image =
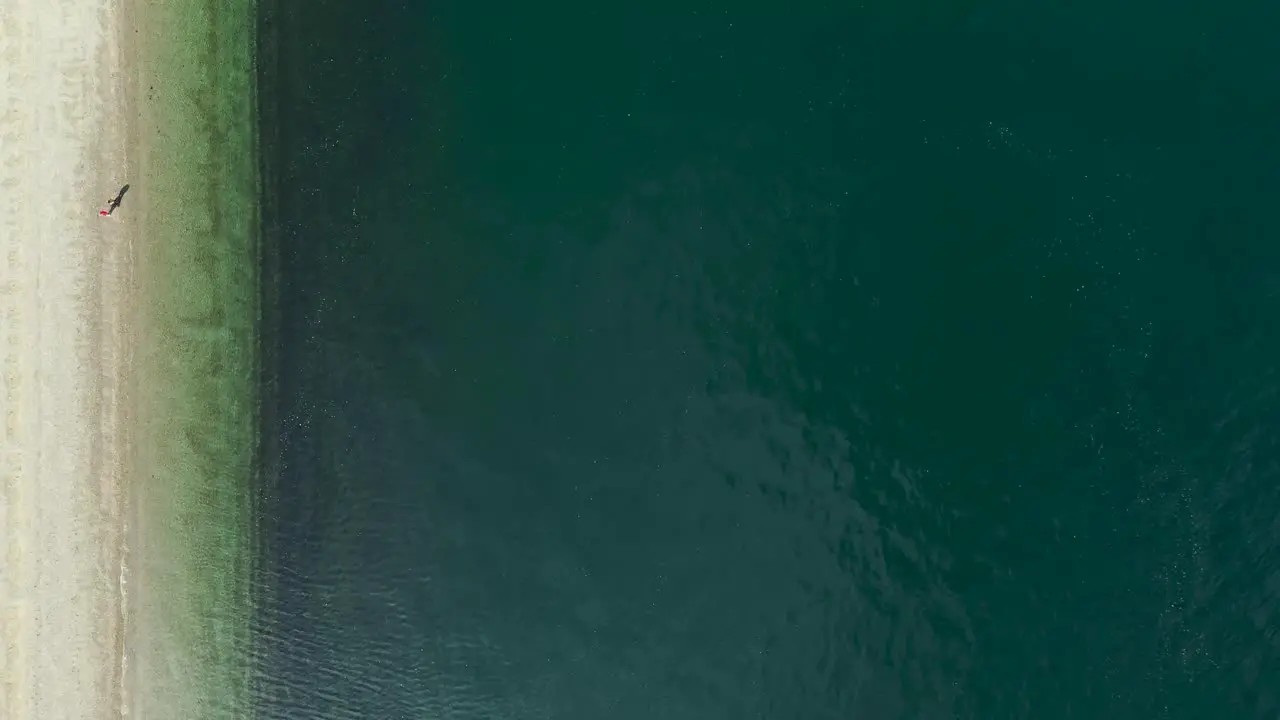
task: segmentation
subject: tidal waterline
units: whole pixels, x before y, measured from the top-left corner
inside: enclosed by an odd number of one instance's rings
[[[133,413],[137,435],[132,447],[135,509],[131,541],[126,684],[134,713],[143,718],[248,718],[250,577],[257,378],[256,333],[259,310],[259,240],[255,46],[256,8],[252,0],[217,2],[166,0],[132,5],[131,14],[140,63],[133,89],[144,112],[133,131],[140,156],[133,170],[140,234],[136,241],[139,345],[136,349]]]

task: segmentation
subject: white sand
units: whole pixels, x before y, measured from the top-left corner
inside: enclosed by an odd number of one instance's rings
[[[127,363],[126,326],[132,263],[130,210],[141,194],[126,172],[125,92],[121,0],[0,0],[0,416],[0,649],[0,719],[13,720],[120,717],[124,713],[122,647],[125,511],[121,469],[127,457],[121,373]],[[97,213],[125,182],[135,186],[112,218],[100,218]]]

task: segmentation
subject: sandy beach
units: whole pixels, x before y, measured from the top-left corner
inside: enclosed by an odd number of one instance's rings
[[[4,419],[0,441],[0,644],[0,717],[15,720],[119,717],[124,714],[122,644],[125,604],[126,495],[122,481],[128,438],[124,395],[133,227],[141,194],[136,179],[128,178],[126,80],[120,0],[7,0],[0,4],[0,215],[0,400]],[[97,213],[129,181],[135,185],[111,218]]]

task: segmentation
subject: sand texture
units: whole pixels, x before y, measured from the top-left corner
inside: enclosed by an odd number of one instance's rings
[[[132,343],[127,341],[131,255],[130,203],[138,200],[137,184],[112,217],[100,218],[97,211],[127,182],[123,57],[119,0],[2,0],[0,12],[0,416],[0,718],[18,720],[120,717],[125,707],[121,640],[125,597],[125,512],[121,470],[128,451],[122,378]]]

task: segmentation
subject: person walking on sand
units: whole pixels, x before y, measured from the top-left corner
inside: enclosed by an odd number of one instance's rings
[[[108,208],[99,210],[99,215],[104,217],[109,216],[121,205],[125,193],[130,189],[130,185],[126,184],[121,189],[115,197],[108,202]]]

